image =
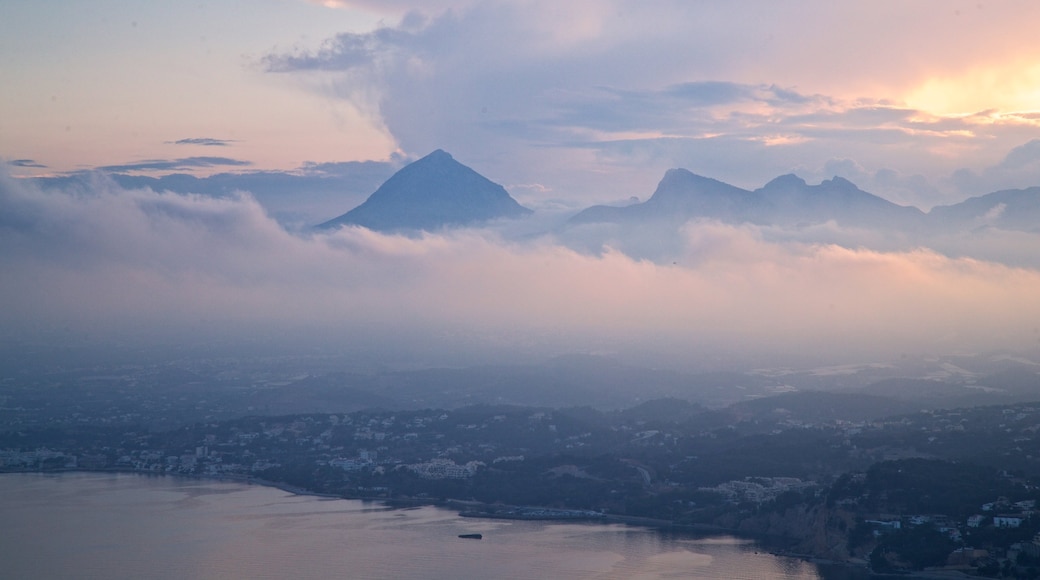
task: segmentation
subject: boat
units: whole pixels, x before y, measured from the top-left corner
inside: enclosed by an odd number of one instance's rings
[[[457,536],[460,538],[465,539],[478,539],[476,540],[482,539],[482,534],[478,533],[469,533],[465,534],[461,534]]]

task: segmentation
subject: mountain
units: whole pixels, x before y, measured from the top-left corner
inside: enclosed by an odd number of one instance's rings
[[[683,222],[694,217],[708,217],[729,220],[745,214],[753,204],[752,193],[710,178],[700,176],[683,169],[672,169],[667,171],[651,198],[644,202],[623,207],[593,206],[577,214],[569,221],[574,224],[589,223],[630,223],[644,221],[668,221]]]
[[[570,224],[603,223],[631,224],[649,221],[682,222],[698,218],[713,219],[731,223],[751,223],[775,225],[800,225],[833,221],[843,225],[884,227],[913,227],[923,222],[925,215],[917,208],[898,205],[861,190],[849,181],[839,177],[811,186],[795,175],[780,176],[756,191],[749,191],[712,179],[696,175],[684,169],[672,169],[667,172],[652,196],[646,202],[623,207],[593,206],[577,214],[570,220]]]
[[[378,188],[364,203],[344,214],[317,226],[325,229],[348,225],[358,225],[378,231],[417,230],[434,230],[446,227],[472,224],[500,218],[516,218],[527,214],[531,211],[517,203],[504,188],[457,161],[448,152],[437,150],[402,168]]]
[[[834,221],[842,225],[905,229],[918,226],[925,220],[925,214],[915,207],[898,205],[859,189],[855,184],[841,177],[836,177],[811,186],[793,174],[776,178],[751,194],[756,197],[758,213],[754,222],[771,224],[794,225]]]
[[[1030,231],[1040,231],[1040,186],[1016,190],[1004,190],[968,199],[960,203],[932,208],[928,215],[932,223],[937,227],[955,228],[965,230],[983,227],[994,227],[1007,230]]]

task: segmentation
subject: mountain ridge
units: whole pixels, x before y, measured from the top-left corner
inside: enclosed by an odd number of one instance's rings
[[[783,175],[772,180],[761,188],[751,191],[727,184],[718,180],[697,175],[684,169],[670,169],[665,175],[648,201],[623,207],[592,206],[571,217],[570,224],[580,224],[609,222],[629,224],[645,220],[666,221],[685,221],[696,218],[716,219],[727,222],[747,222],[763,225],[799,225],[805,222],[820,223],[832,220],[849,225],[897,225],[909,227],[922,224],[925,213],[913,206],[902,206],[861,190],[852,182],[837,176],[812,186],[793,174]]]
[[[897,234],[909,244],[926,236],[954,231],[971,232],[985,227],[1033,232],[1040,230],[1040,187],[1003,190],[969,198],[954,204],[937,206],[926,212],[914,206],[897,204],[859,188],[856,184],[838,175],[814,185],[792,173],[778,176],[755,190],[744,189],[679,167],[667,170],[648,200],[623,206],[593,204],[567,219],[563,229],[590,224],[614,224],[640,228],[644,225],[666,226],[673,229],[689,221],[700,219],[799,229],[829,222],[841,227]],[[441,148],[398,170],[361,204],[346,213],[315,226],[320,230],[354,224],[378,231],[435,230],[479,224],[498,219],[523,217],[533,212],[511,197],[506,189],[459,162]]]

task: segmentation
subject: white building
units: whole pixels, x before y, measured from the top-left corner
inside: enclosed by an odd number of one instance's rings
[[[1017,516],[995,516],[993,519],[994,526],[998,528],[1018,528],[1022,522],[1022,518]]]

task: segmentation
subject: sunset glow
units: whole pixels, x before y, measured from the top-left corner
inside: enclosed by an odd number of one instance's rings
[[[968,115],[990,112],[1000,114],[1034,113],[1040,111],[1040,66],[1034,58],[1010,65],[1003,63],[981,69],[968,70],[955,77],[936,77],[927,79],[907,97],[907,103],[910,107],[939,115]]]

